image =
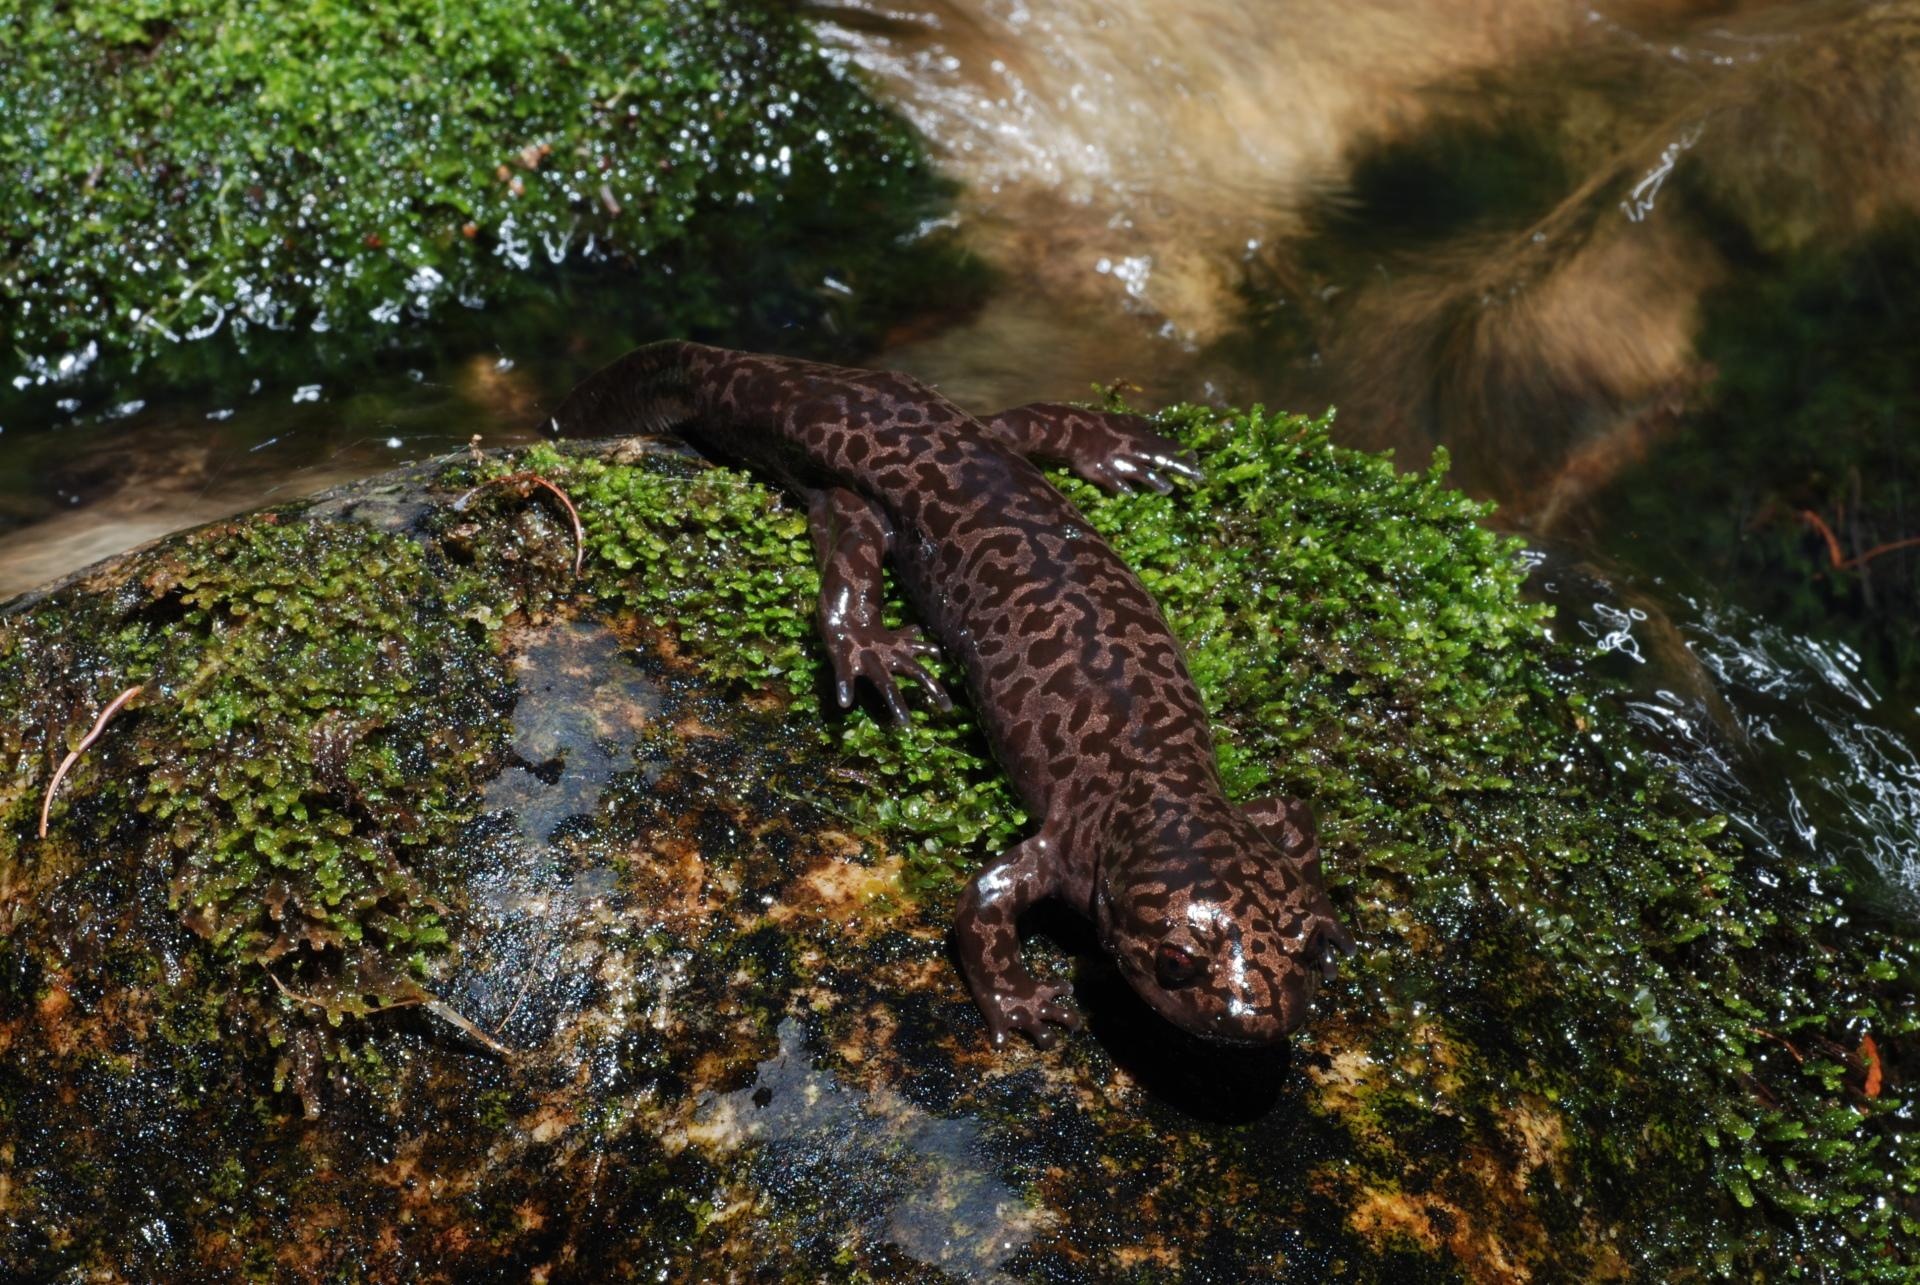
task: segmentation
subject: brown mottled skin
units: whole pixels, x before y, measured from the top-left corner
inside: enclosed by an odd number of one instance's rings
[[[1018,1028],[1044,1046],[1080,1023],[1063,984],[1035,980],[1021,959],[1016,919],[1039,899],[1056,896],[1088,914],[1125,977],[1154,1009],[1187,1031],[1225,1043],[1273,1043],[1300,1025],[1335,948],[1352,949],[1321,886],[1314,822],[1303,803],[1281,799],[1236,808],[1223,794],[1207,719],[1174,637],[1142,584],[1028,457],[1057,461],[1107,490],[1143,485],[1166,491],[1169,476],[1198,477],[1179,449],[1140,418],[1042,403],[979,421],[913,378],[672,342],[642,347],[583,381],[554,415],[554,428],[572,437],[671,431],[774,477],[807,501],[822,578],[820,621],[842,706],[851,705],[857,678],[869,680],[897,720],[907,716],[895,677],[917,681],[943,709],[950,701],[920,660],[934,649],[917,628],[887,629],[881,617],[883,563],[889,560],[934,637],[963,671],[986,735],[1040,828],[974,877],[954,923],[959,959],[996,1043]]]

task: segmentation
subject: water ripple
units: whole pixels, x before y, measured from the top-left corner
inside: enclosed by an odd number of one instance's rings
[[[1605,664],[1622,655],[1653,672],[1622,673],[1632,694],[1622,701],[1628,717],[1660,747],[1657,756],[1703,805],[1725,813],[1750,846],[1763,856],[1791,853],[1840,868],[1856,880],[1855,894],[1863,903],[1908,922],[1920,922],[1920,755],[1915,749],[1920,713],[1886,697],[1866,675],[1862,655],[1843,642],[1791,632],[1705,594],[1673,594],[1667,612],[1654,614],[1606,601],[1603,589],[1590,602],[1562,605],[1577,629],[1593,640]]]

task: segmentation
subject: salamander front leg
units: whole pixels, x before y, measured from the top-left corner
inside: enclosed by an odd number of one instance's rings
[[[893,630],[883,624],[883,565],[893,543],[892,527],[879,507],[850,489],[834,488],[813,493],[809,507],[809,526],[820,570],[819,627],[834,674],[836,699],[843,709],[852,706],[857,678],[865,677],[882,697],[894,722],[905,723],[908,712],[895,680],[896,675],[920,682],[939,709],[951,709],[952,701],[942,686],[924,667],[923,658],[938,652],[917,627]]]
[[[991,435],[1020,454],[1064,465],[1078,476],[1110,493],[1126,489],[1148,488],[1164,493],[1172,489],[1174,477],[1196,482],[1203,476],[1183,447],[1156,432],[1149,420],[1137,415],[1093,411],[1056,403],[1036,403],[1004,411],[984,421]]]
[[[986,1019],[995,1046],[1002,1045],[1011,1030],[1024,1030],[1041,1049],[1051,1047],[1058,1037],[1056,1026],[1078,1031],[1082,1021],[1066,996],[1071,989],[1067,984],[1038,982],[1027,969],[1021,955],[1016,920],[1031,905],[1052,893],[1060,857],[1044,829],[978,872],[963,895],[955,920],[956,948],[972,994]]]
[[[1311,870],[1315,878],[1319,877],[1320,860],[1317,823],[1309,806],[1299,799],[1271,797],[1255,800],[1243,805],[1243,811],[1275,845],[1285,857]]]
[[[1309,806],[1299,799],[1268,797],[1243,805],[1243,811],[1278,849],[1283,858],[1295,864],[1312,889],[1318,931],[1323,942],[1349,956],[1356,952],[1356,942],[1339,920],[1326,896],[1317,824]],[[1333,957],[1329,952],[1323,959],[1324,975],[1330,979],[1334,974]]]

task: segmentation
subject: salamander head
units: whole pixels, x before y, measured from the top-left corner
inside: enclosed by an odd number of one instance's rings
[[[1305,1021],[1320,983],[1335,973],[1335,951],[1351,953],[1354,943],[1339,923],[1319,876],[1317,843],[1309,836],[1285,853],[1260,829],[1237,814],[1226,824],[1201,827],[1188,822],[1159,837],[1145,853],[1102,873],[1096,892],[1095,920],[1108,949],[1138,994],[1161,1015],[1191,1034],[1229,1044],[1272,1044],[1286,1037]]]

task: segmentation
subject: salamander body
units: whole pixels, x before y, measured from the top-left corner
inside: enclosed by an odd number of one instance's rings
[[[1297,800],[1266,800],[1239,808],[1224,797],[1207,719],[1174,637],[1141,582],[1031,460],[1057,461],[1104,488],[1170,488],[1169,477],[1198,475],[1175,446],[1139,418],[1039,403],[978,420],[913,378],[669,341],[640,348],[581,382],[555,413],[552,426],[571,438],[671,431],[776,479],[806,501],[821,574],[820,624],[843,707],[865,678],[897,720],[907,717],[898,679],[919,683],[940,707],[951,702],[921,662],[934,648],[916,628],[889,630],[882,618],[882,567],[889,562],[929,631],[960,668],[988,739],[1039,828],[972,879],[954,921],[958,958],[996,1044],[1020,1029],[1044,1046],[1080,1021],[1063,984],[1035,979],[1021,959],[1016,919],[1039,899],[1058,897],[1088,915],[1121,971],[1150,1006],[1185,1030],[1223,1043],[1273,1043],[1301,1024],[1336,948],[1352,949],[1323,890],[1312,814]]]

